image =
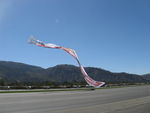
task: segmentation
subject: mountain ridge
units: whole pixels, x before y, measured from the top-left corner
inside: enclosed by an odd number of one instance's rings
[[[143,77],[144,78],[148,80],[150,80],[150,73],[148,74],[144,74]]]
[[[57,82],[65,82],[80,81],[84,81],[84,80],[80,71],[79,67],[72,65],[65,64],[57,65],[53,67],[50,67],[45,69],[41,67],[37,66],[30,65],[18,62],[6,61],[0,61],[0,79],[5,79],[11,82],[17,82],[15,81],[22,82],[42,82],[46,81]],[[85,69],[89,76],[95,80],[99,81],[110,82],[123,82],[136,83],[149,82],[149,79],[146,79],[145,77],[137,75],[138,74],[129,74],[124,72],[116,73],[116,72],[114,73],[110,71],[99,68],[93,67],[85,67]]]

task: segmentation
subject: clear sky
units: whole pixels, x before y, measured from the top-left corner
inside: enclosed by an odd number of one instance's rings
[[[81,62],[84,66],[97,67],[116,72],[126,72],[140,74],[150,73],[150,0],[0,0],[0,60],[20,62],[33,65],[40,66],[45,68],[57,65],[58,64],[70,64],[77,65],[76,61],[68,54],[60,50],[41,48],[27,43],[27,40],[30,35],[34,35],[38,39],[43,41],[47,43],[53,43],[70,48],[75,49],[78,54],[79,58]]]

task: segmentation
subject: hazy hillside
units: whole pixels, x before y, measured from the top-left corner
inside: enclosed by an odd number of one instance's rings
[[[11,62],[0,61],[0,77],[8,80],[9,81],[22,81],[20,82],[27,81],[32,81],[43,80],[46,78],[42,76],[45,72],[45,69],[44,69],[40,67],[33,66],[21,63]]]
[[[21,63],[12,62],[0,61],[0,79],[4,79],[12,82],[16,81],[23,82],[38,82],[49,81],[60,82],[64,82],[69,81],[67,82],[76,81],[83,81],[83,78],[80,71],[78,67],[71,65],[59,65],[45,69],[44,69],[40,67],[29,65]],[[123,73],[112,73],[112,72],[101,69],[100,68],[86,67],[85,69],[89,75],[90,76],[94,79],[99,81],[112,82],[130,82],[134,83],[141,82],[146,82],[149,81],[145,79],[144,80],[145,76],[144,77],[133,74]]]
[[[144,77],[142,78],[148,79],[146,80],[150,80],[150,74],[146,74],[142,76]]]

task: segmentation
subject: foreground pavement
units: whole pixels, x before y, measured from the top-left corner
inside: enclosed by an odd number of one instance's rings
[[[103,89],[92,91],[77,91],[57,92],[50,92],[30,93],[12,93],[0,94],[0,113],[150,113],[150,86],[141,86],[137,87],[118,88],[110,89]]]

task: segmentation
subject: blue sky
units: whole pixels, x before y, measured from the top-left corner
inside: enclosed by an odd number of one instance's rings
[[[150,73],[150,54],[149,50],[150,46],[150,0],[0,0],[0,60],[20,62],[28,64],[40,66],[45,68],[57,65],[58,64],[70,64],[77,65],[76,61],[70,56],[64,52],[60,50],[40,48],[33,45],[28,44],[27,40],[30,35],[34,35],[38,39],[43,41],[47,43],[52,43],[71,48],[75,49],[78,54],[79,58],[81,62],[84,66],[97,67],[116,72],[126,72],[140,74]]]

